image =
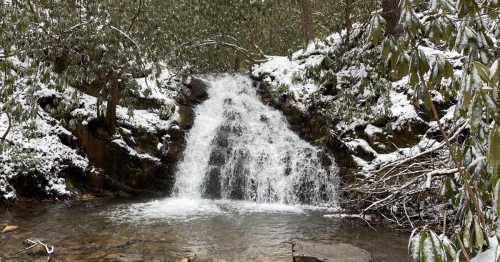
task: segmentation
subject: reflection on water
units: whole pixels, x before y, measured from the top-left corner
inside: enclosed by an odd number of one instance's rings
[[[408,236],[380,229],[376,232],[366,227],[363,223],[325,218],[325,210],[303,207],[243,202],[176,199],[161,200],[130,203],[119,203],[108,201],[62,204],[55,206],[17,209],[13,211],[6,211],[0,214],[0,223],[16,224],[21,228],[15,232],[0,235],[0,253],[4,261],[7,256],[13,256],[16,251],[23,248],[22,241],[28,238],[43,239],[56,247],[56,261],[123,261],[176,261],[184,255],[196,254],[200,258],[212,258],[216,261],[254,261],[256,257],[262,256],[286,259],[290,253],[290,241],[299,240],[327,243],[343,242],[352,244],[370,251],[377,261],[406,261],[406,240]],[[25,255],[11,261],[31,261],[31,257]]]

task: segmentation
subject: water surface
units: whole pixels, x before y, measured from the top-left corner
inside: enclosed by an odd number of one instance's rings
[[[87,202],[76,202],[46,206],[20,208],[10,211],[5,211],[0,214],[0,223],[8,223],[18,225],[18,231],[0,235],[0,261],[9,261],[7,257],[12,256],[24,247],[22,241],[26,239],[42,239],[55,246],[55,261],[179,261],[179,257],[196,254],[200,259],[210,258],[214,261],[254,261],[259,257],[270,257],[284,261],[290,257],[291,241],[304,241],[316,243],[348,243],[365,249],[372,253],[376,261],[407,261],[406,248],[408,235],[391,231],[386,228],[378,228],[375,232],[360,221],[333,219],[323,216],[332,210],[301,206],[290,206],[278,204],[257,204],[253,202],[218,200],[163,199],[159,200],[130,201],[102,200]],[[10,261],[33,261],[32,256],[20,255]]]

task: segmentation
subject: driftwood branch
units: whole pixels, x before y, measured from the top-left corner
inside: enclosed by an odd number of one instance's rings
[[[50,261],[51,259],[52,254],[53,254],[55,249],[54,246],[50,246],[40,240],[35,239],[35,240],[28,239],[24,242],[29,246],[17,252],[16,255],[26,252],[38,246],[42,246],[44,249],[46,253],[47,257],[47,261]]]

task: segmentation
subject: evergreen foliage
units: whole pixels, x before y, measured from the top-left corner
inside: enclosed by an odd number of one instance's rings
[[[458,145],[448,142],[448,149],[454,165],[459,171],[458,175],[445,178],[445,188],[452,191],[445,194],[458,212],[457,220],[453,226],[453,241],[449,241],[444,228],[443,235],[439,236],[428,228],[417,229],[412,236],[410,245],[412,257],[415,261],[458,261],[460,255],[469,260],[472,256],[497,243],[499,238],[497,225],[499,215],[498,202],[500,183],[498,159],[500,159],[499,140],[500,115],[498,109],[500,105],[500,85],[499,54],[500,32],[498,28],[499,18],[499,2],[495,0],[484,1],[464,0],[453,1],[449,0],[417,1],[404,0],[400,4],[402,10],[400,22],[404,28],[403,35],[384,38],[383,18],[379,15],[375,16],[372,21],[371,39],[376,45],[382,41],[384,60],[391,65],[392,74],[398,78],[409,77],[411,85],[425,105],[428,111],[438,120],[438,113],[430,95],[433,90],[444,91],[450,97],[458,97],[458,107],[456,117],[466,119],[470,126],[470,134],[464,144]],[[433,45],[437,49],[455,51],[463,55],[465,59],[461,74],[455,74],[453,66],[448,60],[436,58],[432,61],[422,52],[421,44]],[[449,139],[444,127],[440,126],[444,138]],[[423,43],[425,39],[430,39],[431,43]],[[451,85],[445,85],[445,81],[451,81]]]

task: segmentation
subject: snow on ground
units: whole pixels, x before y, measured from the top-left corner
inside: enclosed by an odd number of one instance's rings
[[[176,83],[177,79],[175,74],[163,65],[162,65],[159,73],[154,72],[148,76],[143,78],[139,78],[135,79],[138,86],[138,97],[154,99],[161,101],[165,103],[173,103],[174,101],[172,97],[176,95],[179,90],[175,90]],[[163,88],[165,87],[171,87],[169,88]]]
[[[405,148],[401,148],[393,152],[384,154],[375,153],[375,159],[369,162],[365,162],[360,166],[366,175],[370,175],[381,166],[387,163],[394,162],[400,160],[406,159],[428,150],[431,150],[441,145],[438,141],[432,139],[428,139],[424,137],[420,140],[418,144],[414,146]]]
[[[112,140],[112,144],[113,143],[121,147],[126,149],[131,156],[135,156],[141,159],[146,159],[151,160],[155,162],[160,162],[161,160],[148,154],[141,154],[139,153],[128,145],[123,139],[119,138]]]
[[[377,135],[382,134],[383,134],[383,129],[380,128],[370,124],[368,124],[365,129],[364,131],[367,136],[371,138],[372,138]]]
[[[117,120],[121,125],[126,126],[134,127],[154,133],[158,130],[163,130],[169,127],[172,121],[165,121],[160,118],[159,113],[148,110],[133,110],[129,111],[127,107],[117,106]],[[85,94],[79,93],[79,107],[72,111],[71,110],[71,115],[76,118],[82,120],[84,124],[97,117],[97,98]],[[70,88],[68,88],[62,95],[62,97],[72,97],[75,90]],[[66,102],[71,103],[68,99]],[[164,97],[165,100],[169,99]]]
[[[71,136],[69,131],[62,127],[57,120],[53,119],[44,112],[40,112],[34,121],[34,126],[30,127],[30,121],[24,123],[20,125],[14,125],[7,137],[7,143],[11,145],[0,153],[0,199],[11,201],[16,199],[16,193],[10,181],[17,176],[42,176],[35,180],[39,182],[40,190],[55,197],[64,196],[68,196],[70,193],[66,188],[65,180],[58,175],[67,167],[75,167],[81,170],[86,170],[89,165],[88,159],[80,154],[77,150],[71,148],[63,144],[60,136]],[[7,129],[8,123],[7,118],[5,115],[0,118],[0,129],[2,133]]]
[[[401,93],[391,90],[389,95],[391,104],[390,111],[391,115],[397,119],[392,123],[394,130],[399,130],[404,129],[406,124],[409,122],[423,122],[423,120],[419,117],[415,107],[408,98],[406,94]]]
[[[322,62],[324,56],[320,55],[314,55],[305,60],[291,60],[287,57],[270,57],[270,61],[259,66],[255,67],[253,72],[256,76],[262,73],[268,75],[263,81],[270,83],[275,87],[276,91],[281,87],[283,87],[287,90],[282,90],[292,95],[299,102],[295,105],[303,111],[305,111],[305,105],[299,101],[306,101],[309,96],[318,90],[319,87],[311,79],[307,79],[305,75],[307,69],[317,66]]]

